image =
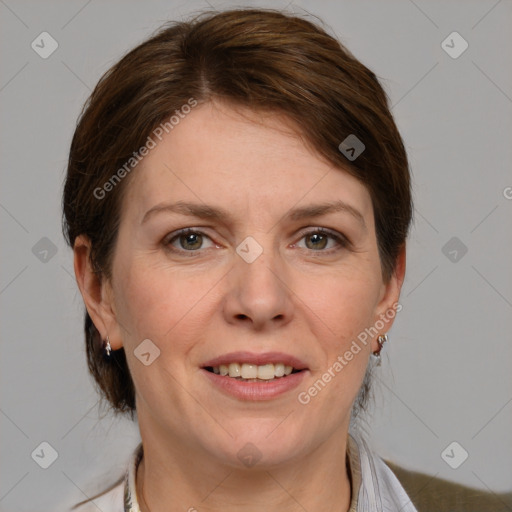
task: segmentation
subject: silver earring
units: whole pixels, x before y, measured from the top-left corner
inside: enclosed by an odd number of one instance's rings
[[[389,335],[385,334],[383,335],[379,335],[377,339],[378,345],[379,345],[379,349],[373,352],[372,355],[377,365],[380,366],[381,362],[381,354],[380,354],[384,344],[388,341],[388,336]]]
[[[111,345],[109,340],[109,336],[107,335],[105,348],[105,352],[107,357],[110,357],[111,353]]]

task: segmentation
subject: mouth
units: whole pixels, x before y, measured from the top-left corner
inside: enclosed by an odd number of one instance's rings
[[[201,367],[209,382],[226,394],[242,400],[270,400],[291,391],[299,385],[310,371],[303,361],[293,356],[284,353],[270,352],[262,354],[256,354],[248,352],[237,352],[224,355],[204,363]]]
[[[271,382],[277,379],[281,379],[293,374],[303,371],[303,369],[298,369],[283,363],[269,363],[262,365],[258,365],[254,364],[233,362],[228,365],[224,364],[216,366],[206,366],[204,369],[214,374],[231,378],[244,382]]]

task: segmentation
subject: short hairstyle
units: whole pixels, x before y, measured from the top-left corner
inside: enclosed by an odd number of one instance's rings
[[[73,248],[76,236],[87,235],[92,245],[90,258],[93,269],[102,278],[109,279],[120,219],[122,199],[133,173],[123,172],[123,179],[112,184],[112,179],[144,144],[151,133],[191,99],[202,103],[217,99],[255,110],[281,113],[294,122],[306,145],[323,159],[358,179],[368,189],[373,205],[377,241],[383,280],[388,283],[395,270],[398,254],[405,243],[412,217],[412,202],[408,159],[402,140],[390,111],[387,96],[374,73],[359,61],[335,38],[318,25],[297,16],[270,9],[234,9],[221,12],[205,12],[188,21],[171,22],[128,53],[102,76],[83,108],[71,144],[62,201],[63,211],[63,231],[67,243]],[[108,400],[115,412],[135,414],[135,391],[123,348],[113,351],[109,360],[104,357],[101,337],[86,310],[85,315],[85,335],[88,366],[103,398]],[[349,135],[356,136],[364,145],[364,151],[356,158],[340,149],[340,145]],[[362,407],[368,393],[368,384],[365,378],[356,406]],[[98,194],[110,179],[109,194]]]

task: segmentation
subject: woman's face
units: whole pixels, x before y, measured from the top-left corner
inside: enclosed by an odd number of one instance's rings
[[[114,349],[124,346],[134,385],[141,436],[174,443],[175,447],[231,465],[247,464],[246,454],[266,464],[284,463],[312,452],[326,442],[346,436],[352,406],[363,379],[370,352],[378,347],[373,335],[364,345],[357,337],[375,324],[398,300],[401,280],[394,277],[387,286],[382,281],[370,194],[363,185],[347,173],[328,164],[310,152],[281,116],[259,116],[245,109],[243,116],[225,103],[199,105],[156,145],[137,167],[124,197],[111,281],[105,285],[104,303],[110,302],[112,312],[101,317]],[[220,363],[248,378],[260,374],[261,380],[249,382],[214,372],[225,372]],[[283,377],[283,365],[292,366],[299,371]],[[325,204],[346,206],[323,212]],[[393,321],[388,319],[380,334],[388,331]]]

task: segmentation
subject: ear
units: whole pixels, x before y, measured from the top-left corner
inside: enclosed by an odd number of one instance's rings
[[[401,309],[399,303],[400,293],[405,276],[406,264],[406,244],[404,243],[401,248],[398,255],[395,268],[392,276],[387,284],[382,283],[382,289],[380,298],[376,310],[376,314],[373,325],[382,322],[384,326],[379,334],[384,334],[390,330],[394,322],[396,315]],[[372,351],[380,350],[377,340],[377,335],[372,341]]]
[[[91,243],[88,237],[84,235],[81,235],[76,238],[73,249],[74,253],[74,270],[78,285],[88,312],[95,326],[98,330],[102,340],[105,340],[108,334],[112,349],[115,350],[121,348],[122,344],[119,327],[116,317],[114,302],[114,295],[110,280],[94,271],[91,262]]]

